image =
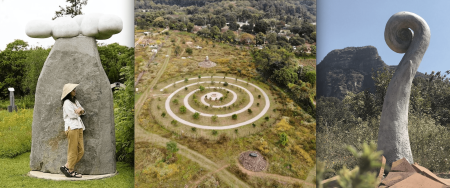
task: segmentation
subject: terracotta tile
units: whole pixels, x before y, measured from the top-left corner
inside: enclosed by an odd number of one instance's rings
[[[416,173],[417,172],[389,172],[389,173],[385,179],[381,182],[381,185],[391,186],[403,180]]]
[[[419,171],[425,176],[434,180],[435,181],[442,183],[442,184],[450,186],[450,179],[444,179],[437,176],[433,173],[424,167],[421,166],[416,163],[416,164],[411,165],[414,166],[412,167]]]
[[[414,173],[414,174],[403,180],[390,187],[391,188],[447,188],[449,187],[439,182],[433,180],[418,173]]]
[[[394,162],[393,161],[392,167],[390,171],[393,172],[416,172],[416,171],[411,165],[405,158],[401,158],[403,159],[398,160]]]

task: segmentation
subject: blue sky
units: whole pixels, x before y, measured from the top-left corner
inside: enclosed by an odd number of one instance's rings
[[[390,17],[394,14],[401,11],[407,11],[412,12],[422,17],[428,24],[430,28],[431,36],[429,47],[425,54],[418,70],[423,73],[434,71],[443,71],[450,70],[450,1],[438,0],[440,1],[398,0],[393,1],[383,0],[373,1],[341,0],[337,1],[333,0],[317,0],[317,61],[319,64],[329,52],[335,49],[342,49],[346,47],[358,47],[370,45],[375,46],[378,50],[378,52],[384,62],[389,65],[397,65],[403,56],[391,50],[386,44],[384,38],[384,34],[385,26]]]
[[[46,0],[45,2],[33,0],[0,0],[0,24],[2,29],[0,37],[0,50],[4,50],[7,44],[11,43],[16,39],[21,39],[27,42],[31,46],[41,46],[46,48],[52,46],[55,41],[52,37],[44,39],[29,38],[25,33],[25,27],[28,22],[35,19],[50,19],[55,15],[55,11],[59,10],[59,6],[64,6],[69,4],[64,0]],[[121,18],[123,22],[123,29],[121,33],[114,35],[109,40],[100,40],[97,42],[108,44],[117,42],[118,43],[130,47],[134,47],[134,5],[133,1],[117,0],[89,0],[86,6],[81,9],[84,14],[91,13],[115,14]]]

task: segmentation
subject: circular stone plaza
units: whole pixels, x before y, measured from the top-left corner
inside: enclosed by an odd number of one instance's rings
[[[275,105],[271,105],[272,97],[267,94],[267,90],[268,86],[260,83],[258,84],[235,77],[223,76],[194,76],[182,78],[173,78],[157,85],[158,87],[154,91],[150,112],[159,124],[170,130],[178,132],[185,135],[200,134],[208,134],[211,130],[213,135],[218,135],[217,131],[226,132],[226,130],[231,130],[236,134],[245,135],[253,133],[260,130],[273,121]]]

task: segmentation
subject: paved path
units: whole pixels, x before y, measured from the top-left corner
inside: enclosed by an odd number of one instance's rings
[[[221,88],[228,91],[232,94],[233,94],[233,98],[232,101],[226,104],[222,105],[212,105],[212,108],[218,108],[227,107],[233,104],[237,99],[237,94],[233,91],[232,90],[221,87],[208,87],[211,88]],[[201,102],[205,105],[210,106],[210,104],[205,101],[205,94],[201,98],[200,96]],[[219,100],[222,94],[217,92],[211,92],[213,93],[217,93],[218,97],[217,97]],[[184,101],[185,105],[187,103],[188,97],[186,96]],[[198,89],[194,91],[198,91],[200,89]],[[190,96],[189,93],[188,95]]]
[[[96,175],[82,175],[82,178],[69,178],[62,174],[56,174],[46,173],[39,171],[30,171],[27,175],[31,177],[42,179],[45,179],[59,181],[76,181],[91,180],[107,178],[114,176],[118,173],[117,172],[112,174]]]
[[[177,153],[197,163],[200,167],[212,172],[216,172],[217,176],[225,183],[231,187],[247,188],[251,187],[245,183],[234,175],[226,170],[217,171],[223,167],[220,166],[199,153],[184,146],[178,143],[177,146],[180,149]],[[156,134],[149,133],[139,126],[135,126],[135,142],[148,142],[153,143],[162,147],[166,147],[166,143],[170,141],[169,139],[160,136]]]
[[[220,130],[231,129],[250,124],[259,119],[263,117],[270,107],[270,101],[268,96],[261,88],[251,83],[247,83],[257,89],[263,94],[266,104],[261,112],[257,115],[251,119],[244,122],[239,123],[225,126],[211,126],[203,125],[192,123],[183,119],[179,117],[171,110],[170,106],[171,98],[178,92],[184,89],[184,87],[180,88],[172,93],[167,99],[165,103],[165,107],[167,112],[170,116],[176,120],[181,123],[189,126],[203,129],[214,130]],[[250,95],[250,101],[249,105],[238,111],[228,114],[216,115],[219,117],[223,117],[230,116],[235,113],[240,113],[247,110],[252,105],[254,101],[253,96],[248,90],[240,86],[233,84],[229,83],[230,85],[234,85],[243,89]],[[208,114],[201,113],[201,115],[210,117],[214,115]],[[190,84],[185,87],[196,85],[199,83],[205,83],[203,82],[199,82],[197,83]],[[228,79],[234,79],[236,78],[226,77]],[[192,78],[188,80],[199,79],[197,78]],[[248,82],[241,80],[237,80],[246,83]],[[218,76],[215,78],[224,78]],[[168,86],[164,87],[167,88]]]
[[[234,86],[239,87],[242,89],[246,91],[250,98],[250,103],[245,107],[240,110],[226,114],[220,114],[216,116],[220,117],[229,117],[233,115],[234,114],[238,114],[243,112],[250,108],[253,104],[254,99],[252,94],[246,89],[240,86],[233,84],[229,84],[232,85],[236,85]],[[194,93],[200,89],[197,89],[193,91],[186,95],[183,101],[184,104],[188,110],[194,113],[197,112],[196,110],[191,107],[188,101],[189,97]],[[199,112],[200,116],[212,117],[215,114],[211,114],[203,113]],[[169,98],[166,101],[166,109],[169,107],[170,109],[170,100],[168,100],[172,97],[169,94]],[[184,87],[189,87],[195,85],[203,83],[207,83],[205,82],[197,82],[199,83],[194,83],[186,86]],[[235,92],[232,91],[233,93],[236,97],[231,103],[231,104],[235,101],[237,100],[237,96]],[[179,92],[178,91],[184,89],[182,88],[173,93]],[[167,101],[169,101],[169,105],[168,107],[167,105]],[[215,87],[208,87],[211,88],[217,88]],[[226,104],[229,105],[230,103]]]

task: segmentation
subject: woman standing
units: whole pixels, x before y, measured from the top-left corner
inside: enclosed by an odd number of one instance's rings
[[[68,139],[68,143],[67,162],[64,166],[60,167],[61,172],[63,172],[66,177],[71,177],[80,178],[83,176],[74,171],[75,166],[81,159],[84,153],[83,132],[85,129],[85,127],[80,117],[80,116],[85,114],[85,111],[76,98],[76,93],[75,88],[80,84],[69,84],[64,84],[62,95],[61,97],[63,109],[63,116],[65,124],[65,133]]]

